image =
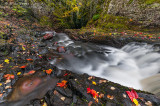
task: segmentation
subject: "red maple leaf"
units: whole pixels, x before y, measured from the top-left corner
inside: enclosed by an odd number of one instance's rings
[[[67,81],[65,80],[64,79],[61,83],[57,83],[57,86],[66,88],[68,86],[66,85]]]
[[[87,93],[89,93],[94,97],[92,98],[97,98],[98,97],[98,93],[93,89],[91,89],[89,88],[91,87],[87,88]]]

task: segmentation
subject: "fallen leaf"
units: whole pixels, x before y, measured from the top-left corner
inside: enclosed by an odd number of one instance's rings
[[[10,74],[6,74],[5,76],[4,74],[4,78],[8,79],[6,80],[13,79],[14,79],[14,75]]]
[[[5,59],[4,62],[7,62],[5,63],[9,64],[9,59]]]
[[[91,84],[96,85],[96,82],[94,81],[91,82],[93,83]]]
[[[103,98],[104,96],[105,95],[101,93],[99,96],[99,98]]]
[[[27,73],[29,74],[34,74],[35,72],[35,70],[32,70]]]
[[[21,69],[28,67],[26,66],[22,66],[18,68],[23,68]]]
[[[123,97],[126,98],[126,96],[127,95],[123,94]]]
[[[57,86],[66,88],[68,86],[66,85],[67,81],[65,80],[64,79],[61,83],[57,83]]]
[[[48,74],[52,74],[50,73],[54,70],[50,69],[48,70],[46,70],[47,75]]]
[[[1,97],[4,95],[1,93],[0,96]]]
[[[4,67],[3,66],[3,64],[0,64],[0,68]]]
[[[11,86],[6,86],[5,89],[7,89],[11,88]]]
[[[132,89],[131,93],[130,91],[126,91],[127,94],[131,101],[137,105],[139,105],[138,101],[136,99],[139,97],[135,90]]]
[[[9,79],[5,81],[5,84],[10,83],[12,81]]]
[[[65,98],[66,97],[61,97],[61,101],[62,99],[64,102]]]
[[[97,98],[98,97],[98,93],[93,89],[91,89],[89,88],[91,87],[87,88],[87,93],[89,93],[94,97],[92,98]]]
[[[148,101],[144,103],[148,106],[152,106],[152,103],[149,101]]]
[[[29,59],[31,58],[25,60],[29,61],[33,61],[33,59]]]
[[[87,78],[89,79],[87,80],[90,80],[94,77],[91,76]]]
[[[99,80],[100,85],[102,83],[106,83],[108,81],[106,80]]]
[[[115,87],[112,87],[109,89],[114,90],[115,90]]]
[[[17,75],[21,75],[21,72],[18,72]]]
[[[42,106],[47,106],[47,103],[45,101]]]
[[[112,99],[110,100],[114,99],[114,96],[113,95],[107,95],[107,98]]]

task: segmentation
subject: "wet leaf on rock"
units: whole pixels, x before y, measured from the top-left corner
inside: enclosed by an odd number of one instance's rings
[[[7,62],[5,63],[9,64],[9,59],[5,59],[4,62]]]
[[[91,76],[87,78],[89,79],[87,80],[90,80],[94,77]]]
[[[14,75],[10,74],[6,74],[5,76],[4,74],[4,78],[8,79],[6,80],[13,79],[14,79]]]
[[[89,88],[91,87],[87,88],[87,93],[89,93],[94,97],[92,98],[97,98],[98,97],[98,93],[93,89],[91,89]]]
[[[63,97],[59,98],[63,101],[65,100],[65,97]]]
[[[33,59],[29,59],[31,58],[25,60],[29,61],[33,61]]]
[[[91,82],[93,83],[91,84],[96,85],[96,82],[94,81]]]
[[[112,100],[113,98],[114,100],[114,96],[112,95],[107,95],[107,98]]]
[[[115,90],[115,87],[112,87],[109,89],[114,90]]]
[[[101,93],[99,96],[99,98],[103,98],[104,96],[105,95]]]
[[[18,72],[17,75],[21,75],[21,72]]]
[[[20,67],[21,68],[23,68],[21,69],[28,67],[25,65]]]
[[[0,96],[1,97],[4,95],[1,93]]]
[[[66,85],[67,81],[65,80],[64,79],[61,83],[57,83],[57,86],[66,88],[68,86]]]
[[[149,101],[148,101],[144,103],[148,106],[152,106],[152,103]]]
[[[52,74],[50,73],[54,70],[51,69],[44,71],[48,74]]]
[[[3,66],[3,64],[0,64],[0,68],[4,67]]]
[[[106,80],[99,80],[100,85],[102,83],[106,83],[108,81]]]

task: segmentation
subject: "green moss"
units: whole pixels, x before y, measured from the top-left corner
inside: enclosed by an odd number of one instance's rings
[[[88,22],[87,26],[93,26],[99,28],[103,28],[101,29],[110,31],[112,30],[112,31],[116,30],[120,31],[124,29],[128,29],[128,19],[124,17],[120,16],[115,16],[108,14],[103,15],[105,16],[100,15],[102,16],[97,20],[94,21],[92,18],[92,20]]]
[[[42,16],[40,19],[40,24],[43,26],[52,26],[52,25],[50,21],[49,17],[45,16]]]
[[[123,24],[113,23],[109,23],[111,22],[107,23],[104,27],[105,29],[109,29],[118,30],[119,31],[123,29],[127,29],[127,26]]]
[[[16,15],[23,16],[27,11],[27,10],[19,5],[14,5],[12,10],[16,12],[18,14]]]
[[[5,33],[1,31],[0,32],[0,37],[3,38],[3,36]]]
[[[99,14],[95,14],[97,15],[94,15],[92,19],[94,20],[92,21],[97,21],[95,20],[99,19],[100,15]]]
[[[160,0],[141,0],[147,5],[149,5],[155,3],[160,3]]]

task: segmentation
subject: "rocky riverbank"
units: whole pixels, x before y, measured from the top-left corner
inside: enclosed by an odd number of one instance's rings
[[[134,104],[129,98],[126,91],[130,91],[134,88],[128,88],[101,78],[96,77],[85,74],[77,74],[67,70],[61,70],[48,62],[56,58],[60,62],[62,58],[61,53],[67,52],[64,47],[59,47],[54,38],[53,40],[53,36],[58,36],[59,34],[53,31],[49,32],[43,32],[43,30],[52,30],[46,27],[42,27],[36,23],[29,21],[22,17],[18,18],[17,17],[14,12],[6,8],[4,11],[2,8],[3,16],[7,11],[8,15],[2,18],[1,25],[1,32],[3,31],[0,44],[1,48],[0,53],[0,71],[0,99],[1,103],[0,105],[9,106],[35,105],[51,106],[64,105],[71,105],[75,106],[80,105],[125,105],[129,106]],[[160,99],[154,95],[150,93],[138,90],[136,90],[139,96],[137,99],[140,105],[156,106],[160,105]],[[92,40],[92,36],[88,38],[90,36],[76,34],[75,31],[71,33],[65,30],[70,36],[76,40],[84,40],[88,42]],[[108,36],[111,41],[103,41],[107,44],[112,46],[119,47],[129,42],[128,40],[123,40],[117,43],[116,38]],[[52,44],[57,48],[53,49],[48,49]],[[102,39],[95,41],[101,43],[104,39]],[[123,39],[118,37],[117,37],[117,39]]]

